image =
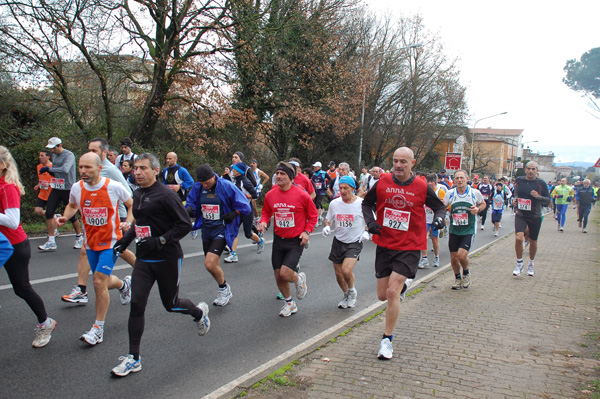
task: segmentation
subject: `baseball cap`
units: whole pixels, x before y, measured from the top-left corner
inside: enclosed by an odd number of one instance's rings
[[[339,183],[340,184],[347,184],[354,188],[356,188],[356,184],[353,178],[349,176],[344,176],[340,178]]]
[[[334,166],[337,164],[333,161],[330,161],[329,166]]]
[[[322,166],[321,162],[317,162],[312,165],[314,167],[322,167]]]
[[[288,163],[296,167],[300,167],[300,164],[298,162],[294,161],[288,161]]]
[[[48,143],[46,147],[47,148],[51,149],[60,144],[62,144],[62,140],[60,138],[56,137],[53,137],[48,140]]]

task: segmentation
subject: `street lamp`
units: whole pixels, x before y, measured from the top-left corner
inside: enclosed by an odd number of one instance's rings
[[[473,127],[472,139],[471,144],[471,153],[470,158],[469,175],[470,177],[474,165],[473,158],[473,151],[475,134],[475,130],[477,123],[483,120],[489,119],[497,116],[506,114],[509,112],[503,112],[501,113],[500,113],[485,117],[480,119],[476,121]]]
[[[359,146],[359,150],[358,163],[357,170],[360,170],[361,166],[362,158],[363,138],[364,134],[364,119],[365,115],[366,95],[366,85],[363,90],[363,96],[361,118],[361,125]],[[422,43],[418,43],[404,47],[380,52],[372,55],[372,57],[385,54],[389,52],[393,52],[422,47]],[[363,68],[364,66],[364,57],[363,59]]]

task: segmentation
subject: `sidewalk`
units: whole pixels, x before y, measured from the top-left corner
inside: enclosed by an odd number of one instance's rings
[[[467,290],[452,291],[450,287],[454,277],[449,269],[414,288],[402,307],[394,337],[394,360],[381,362],[376,356],[384,326],[384,317],[378,316],[303,357],[286,375],[296,386],[265,386],[243,391],[247,398],[457,398],[591,398],[596,396],[581,390],[588,384],[600,381],[600,329],[598,312],[600,308],[600,210],[597,205],[592,211],[586,235],[577,228],[576,211],[569,208],[564,232],[558,232],[556,222],[550,214],[546,215],[540,236],[534,277],[512,277],[515,264],[514,234],[510,234],[471,258],[472,287]],[[524,254],[525,270],[529,255],[527,249]]]

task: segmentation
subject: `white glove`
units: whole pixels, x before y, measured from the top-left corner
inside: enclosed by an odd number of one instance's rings
[[[364,241],[369,241],[370,239],[370,233],[369,235],[368,231],[364,231],[359,241],[361,244]]]
[[[330,226],[325,226],[322,230],[322,234],[325,238],[326,237],[330,234]]]

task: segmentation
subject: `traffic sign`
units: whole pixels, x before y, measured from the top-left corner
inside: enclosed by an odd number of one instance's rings
[[[462,157],[462,153],[452,153],[448,152],[446,153],[445,164],[445,169],[448,170],[457,170],[461,169]]]
[[[594,167],[596,168],[600,168],[600,157],[596,163],[595,163]]]

